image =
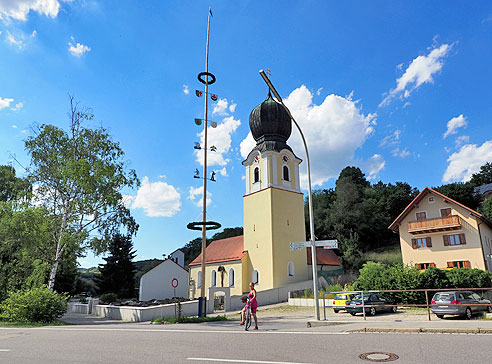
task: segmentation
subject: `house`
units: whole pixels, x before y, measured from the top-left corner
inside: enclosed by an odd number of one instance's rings
[[[304,196],[300,189],[299,167],[302,162],[287,143],[292,130],[291,119],[286,109],[279,103],[275,101],[269,93],[265,101],[253,109],[249,118],[249,126],[256,144],[242,163],[245,168],[245,178],[246,190],[243,200],[244,235],[212,242],[206,249],[205,289],[212,287],[231,287],[230,295],[238,295],[248,291],[249,281],[255,282],[257,292],[273,290],[311,280],[305,249],[290,250],[290,242],[306,241],[304,213]],[[190,278],[192,297],[199,297],[201,293],[201,264],[202,258],[200,254],[190,265]]]
[[[488,184],[482,185],[474,188],[474,191],[477,196],[482,200],[484,200],[492,196],[492,183],[490,183]]]
[[[400,241],[403,263],[413,265],[422,270],[432,267],[447,269],[452,268],[478,268],[484,270],[492,271],[492,223],[486,220],[483,215],[430,188],[426,187],[403,211],[388,228],[400,234]]]
[[[142,275],[140,279],[139,296],[139,301],[146,301],[155,299],[162,300],[177,297],[181,297],[188,298],[188,271],[174,260],[170,257],[149,271]]]
[[[174,261],[179,265],[183,267],[184,267],[184,253],[179,248],[168,255],[168,257]]]

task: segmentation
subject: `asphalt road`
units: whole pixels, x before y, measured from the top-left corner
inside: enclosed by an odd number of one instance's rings
[[[397,354],[399,358],[393,363],[443,363],[448,364],[461,363],[492,363],[492,335],[428,334],[371,334],[367,333],[349,334],[327,328],[317,328],[309,329],[298,326],[276,328],[274,321],[257,332],[245,332],[234,322],[194,325],[173,325],[159,326],[144,324],[124,324],[102,323],[98,325],[33,328],[0,328],[0,363],[17,364],[47,363],[54,364],[79,363],[83,364],[104,363],[132,364],[145,363],[232,363],[355,363],[369,363],[358,358],[361,353],[380,351]]]

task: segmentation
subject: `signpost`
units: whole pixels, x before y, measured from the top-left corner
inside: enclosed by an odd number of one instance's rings
[[[336,240],[323,240],[321,241],[316,241],[315,244],[316,247],[322,247],[325,249],[338,249],[338,241]],[[306,247],[311,247],[312,245],[311,241],[307,241],[303,242],[291,242],[290,245],[290,250],[293,251],[299,250]]]
[[[176,295],[176,288],[178,287],[178,283],[179,283],[177,278],[173,278],[171,282],[171,284],[173,288],[174,292],[175,306],[175,317],[176,319],[177,311],[176,304],[177,300]]]

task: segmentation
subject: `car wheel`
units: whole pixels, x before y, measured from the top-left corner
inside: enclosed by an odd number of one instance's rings
[[[444,315],[436,315],[439,319],[443,319]]]
[[[334,312],[337,313],[341,310],[335,309],[334,308]]]
[[[370,310],[370,314],[371,316],[375,316],[376,314],[376,309],[373,307],[371,307]]]
[[[397,312],[397,306],[393,306],[391,309],[392,312],[395,313]]]
[[[354,316],[357,314],[354,312],[350,312],[351,315]]]
[[[470,308],[468,306],[465,311],[465,317],[468,321],[469,320],[472,318],[472,312]]]

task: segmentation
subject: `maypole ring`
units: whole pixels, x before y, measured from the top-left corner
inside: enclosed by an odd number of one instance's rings
[[[198,75],[198,79],[201,83],[210,85],[216,82],[216,78],[212,73],[208,72],[200,72]],[[206,76],[206,78],[203,77]]]
[[[221,224],[217,222],[212,221],[208,221],[206,222],[192,222],[187,225],[187,228],[191,230],[197,230],[201,231],[202,230],[202,226],[205,226],[205,230],[212,230],[219,229],[221,226]]]

